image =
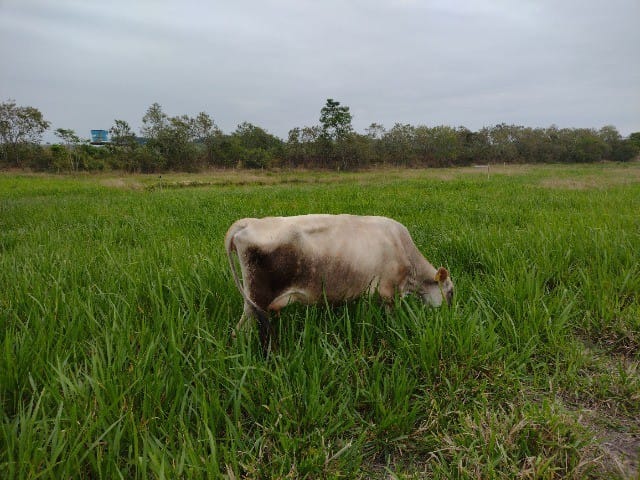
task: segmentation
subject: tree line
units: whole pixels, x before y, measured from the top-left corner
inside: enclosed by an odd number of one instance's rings
[[[328,98],[321,110],[318,125],[290,129],[286,139],[282,139],[251,123],[243,122],[231,133],[224,133],[207,112],[202,112],[193,117],[187,115],[168,116],[157,102],[151,105],[143,116],[140,136],[136,134],[125,120],[115,120],[109,131],[110,142],[102,146],[93,146],[70,129],[59,128],[54,131],[60,142],[52,145],[42,145],[41,138],[51,125],[37,108],[20,106],[10,100],[0,104],[0,168],[21,168],[45,171],[94,171],[115,169],[133,172],[194,171],[209,168],[316,168],[350,170],[379,166],[412,167],[436,167],[496,163],[582,163],[606,160],[629,161],[640,155],[640,131],[624,139],[614,126],[606,126],[599,129],[550,127],[538,128],[501,124],[472,131],[464,127],[413,125],[397,123],[389,129],[374,122],[362,133],[354,132],[350,108]]]

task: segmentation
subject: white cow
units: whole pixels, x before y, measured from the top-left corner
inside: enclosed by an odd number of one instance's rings
[[[229,229],[225,238],[225,245],[235,282],[244,300],[244,313],[235,330],[240,328],[247,317],[257,317],[263,348],[268,349],[270,333],[269,311],[279,312],[282,308],[293,302],[312,304],[325,299],[332,304],[355,298],[363,294],[376,292],[387,302],[391,303],[395,295],[418,294],[425,303],[439,307],[445,299],[450,304],[453,293],[453,284],[445,267],[434,268],[417,249],[406,227],[394,220],[385,217],[367,216],[312,214],[288,217],[247,218],[236,221]],[[240,283],[233,255],[234,251],[238,256],[242,277]]]

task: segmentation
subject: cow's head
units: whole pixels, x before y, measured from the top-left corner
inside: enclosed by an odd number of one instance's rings
[[[442,303],[444,299],[447,301],[448,305],[451,305],[454,287],[448,271],[444,267],[440,267],[436,273],[433,279],[427,279],[424,283],[420,292],[423,300],[427,304],[438,308]]]

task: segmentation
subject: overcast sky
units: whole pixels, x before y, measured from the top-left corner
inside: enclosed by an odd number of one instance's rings
[[[326,98],[333,98],[350,107],[355,129],[361,132],[374,121],[390,128],[396,123],[465,126],[474,130],[502,122],[527,126],[592,127],[614,124],[624,135],[640,130],[640,0],[517,0],[458,1],[438,0],[278,0],[186,1],[0,0],[0,102],[12,98],[20,105],[38,107],[55,128],[72,128],[82,137],[89,137],[89,129],[109,129],[116,118],[126,120],[137,132],[148,106],[157,101],[169,116],[207,112],[227,134],[245,120],[284,138],[292,127],[316,125]]]

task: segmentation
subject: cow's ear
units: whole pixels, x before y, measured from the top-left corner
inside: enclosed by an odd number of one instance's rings
[[[442,267],[440,267],[435,275],[434,280],[437,282],[443,282],[449,277],[449,273],[446,268]]]

